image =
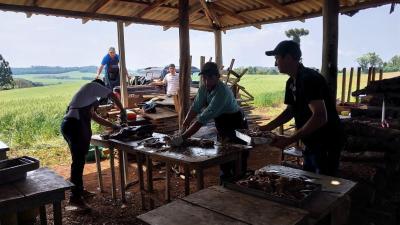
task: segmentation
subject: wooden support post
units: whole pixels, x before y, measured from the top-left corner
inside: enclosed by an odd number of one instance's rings
[[[53,215],[54,225],[62,225],[62,216],[61,201],[55,201],[57,202],[53,202]]]
[[[115,181],[116,183],[115,175],[115,171],[114,154],[114,148],[112,147],[109,148],[110,154],[110,165],[111,173],[112,189],[112,199],[115,200],[116,200],[116,186]]]
[[[350,102],[351,93],[353,78],[354,69],[355,68],[351,67],[349,80],[349,84],[347,96],[347,102]]]
[[[126,203],[125,186],[124,170],[125,164],[123,155],[123,151],[119,150],[118,151],[119,164],[120,180],[120,185],[121,199],[122,203]]]
[[[372,79],[372,67],[369,67],[368,72],[367,86],[368,85],[369,85]]]
[[[197,191],[199,191],[204,188],[204,177],[203,168],[199,167],[195,169],[196,173],[197,181],[196,185]]]
[[[166,163],[166,167],[165,165],[166,172],[165,170],[166,175],[165,184],[165,202],[169,202],[171,201],[170,194],[170,187],[171,171],[170,173],[171,167],[171,163],[167,162]]]
[[[218,68],[221,68],[223,66],[222,51],[222,39],[221,30],[214,30],[215,48],[215,55],[216,63],[218,66]]]
[[[117,22],[118,41],[119,57],[120,57],[119,61],[120,69],[120,82],[121,98],[121,102],[124,108],[128,107],[128,102],[127,81],[127,72],[125,60],[125,56],[124,37],[124,28],[122,20]]]
[[[146,156],[146,165],[147,171],[146,169],[147,181],[147,190],[150,194],[150,196],[152,196],[153,190],[153,174],[152,159],[148,156]],[[154,207],[154,201],[152,197],[150,197],[150,209],[153,209]]]
[[[342,81],[342,85],[341,100],[341,104],[343,105],[345,101],[346,85],[346,68],[343,68]]]
[[[40,224],[43,225],[47,225],[47,218],[46,207],[47,206],[44,205],[40,206],[39,211],[40,209]]]
[[[338,22],[339,4],[339,0],[323,0],[323,29],[322,64],[321,73],[326,79],[332,94],[334,102],[336,102],[337,80],[337,76],[338,68],[337,70],[338,48]]]
[[[358,67],[357,70],[357,75],[356,86],[356,90],[359,90],[360,89],[361,75],[361,67]],[[359,103],[359,99],[357,96],[356,101],[357,105]]]
[[[98,146],[95,146],[95,158],[97,171],[98,181],[98,185],[101,193],[102,192],[104,191],[103,187],[103,183],[101,167],[101,152]]]
[[[372,69],[372,81],[375,81],[376,79],[376,69],[374,66]]]
[[[190,84],[189,84],[191,72],[190,63],[190,51],[189,28],[189,0],[179,0],[179,32],[180,66],[180,74],[179,79],[180,77],[179,99],[180,108],[179,117],[179,127],[181,128],[185,117],[189,109],[190,99]]]
[[[379,72],[379,80],[382,80],[383,78],[383,69],[380,69]]]
[[[145,210],[146,207],[145,206],[144,187],[144,183],[143,168],[143,161],[142,163],[143,158],[142,154],[138,153],[136,154],[137,164],[137,171],[138,175],[139,185],[141,200],[141,205],[143,210]]]

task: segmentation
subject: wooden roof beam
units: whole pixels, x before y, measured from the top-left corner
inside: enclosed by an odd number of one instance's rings
[[[218,10],[232,17],[242,21],[242,22],[247,23],[251,23],[254,21],[251,21],[245,17],[240,15],[239,14],[224,7],[216,4],[213,4],[213,7]],[[257,29],[261,29],[262,28],[261,25],[254,25]]]
[[[189,9],[189,22],[193,22],[191,20],[193,14],[198,12],[198,11],[202,9],[202,6],[200,2],[197,2],[193,4]],[[177,17],[171,22],[174,24],[178,24],[179,20],[179,17]],[[164,26],[163,29],[165,31],[169,29],[171,27],[169,26]]]
[[[203,8],[207,18],[209,20],[211,27],[215,27],[215,25],[219,28],[221,27],[221,23],[220,23],[218,18],[216,14],[207,4],[208,3],[204,1],[206,0],[199,0]]]
[[[273,8],[274,8],[279,11],[283,13],[288,16],[298,16],[298,13],[286,7],[275,0],[262,0],[262,2],[263,2]]]
[[[95,13],[109,2],[111,0],[97,0],[93,2],[86,10],[86,12],[91,13]],[[83,18],[82,20],[82,24],[85,24],[91,19],[87,18]]]
[[[141,18],[145,15],[161,5],[168,0],[155,0],[155,1],[151,3],[148,7],[144,8],[143,10],[136,14],[136,17]]]

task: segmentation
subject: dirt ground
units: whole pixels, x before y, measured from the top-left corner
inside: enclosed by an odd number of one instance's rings
[[[63,224],[69,225],[82,224],[89,224],[93,225],[98,224],[102,225],[125,224],[143,224],[135,218],[149,210],[149,202],[146,200],[146,210],[142,210],[140,201],[139,188],[137,184],[131,187],[126,191],[127,199],[127,204],[122,204],[120,200],[120,193],[117,189],[117,195],[118,200],[113,201],[111,197],[111,173],[108,159],[101,162],[103,176],[104,188],[104,193],[100,193],[98,189],[98,183],[95,163],[90,163],[86,164],[84,174],[84,182],[86,189],[98,193],[92,199],[88,200],[88,204],[92,207],[92,212],[87,214],[80,214],[63,209]],[[249,168],[254,170],[269,164],[280,163],[281,152],[273,149],[252,150],[248,160]],[[184,180],[178,176],[173,176],[171,182],[171,196],[173,200],[184,196]],[[219,183],[219,167],[213,167],[204,171],[205,187],[216,185]],[[164,180],[154,181],[154,189],[156,193],[155,208],[164,204],[164,197],[165,185]],[[58,166],[51,168],[68,180],[70,171],[69,166]],[[129,167],[129,181],[137,180],[137,176],[136,172],[137,164],[131,161]],[[155,166],[153,170],[153,178],[165,176],[164,167],[159,167]],[[191,193],[195,192],[196,186],[195,179],[192,178],[190,182],[191,188]],[[51,222],[52,219],[52,207],[48,206],[47,211],[48,217]],[[119,173],[116,172],[117,188],[119,185]],[[116,171],[118,170],[118,160],[116,160]],[[69,193],[66,193],[66,199],[68,199]],[[62,203],[65,207],[67,200]]]

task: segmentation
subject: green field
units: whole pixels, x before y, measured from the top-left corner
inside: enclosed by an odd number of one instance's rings
[[[10,146],[12,150],[10,152],[12,156],[29,155],[40,158],[42,165],[69,164],[69,152],[65,142],[60,135],[60,124],[66,108],[73,95],[86,82],[80,78],[89,74],[75,73],[67,73],[67,75],[76,78],[67,80],[53,79],[46,79],[48,84],[54,84],[48,86],[0,91],[0,105],[2,110],[0,112],[0,139]],[[283,75],[247,75],[239,82],[255,97],[254,105],[258,107],[271,108],[275,109],[273,114],[278,113],[282,107],[284,95],[284,85],[289,76]],[[38,81],[37,75],[21,75],[15,77]],[[362,78],[361,87],[365,87],[367,76],[363,74]],[[341,75],[338,78],[338,96],[340,96],[341,80]],[[393,74],[385,74],[386,78],[400,75],[392,73]],[[99,126],[95,126],[95,132],[99,130]],[[355,88],[355,78],[354,80],[353,89]],[[61,82],[61,84],[55,84],[53,83]],[[277,115],[269,115],[273,117]]]

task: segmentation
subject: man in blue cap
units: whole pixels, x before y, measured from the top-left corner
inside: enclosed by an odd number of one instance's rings
[[[329,89],[325,78],[315,70],[303,66],[301,59],[302,55],[299,44],[290,40],[279,42],[274,50],[265,52],[267,56],[275,56],[275,64],[281,73],[289,74],[289,78],[286,83],[285,96],[284,102],[287,106],[285,110],[276,118],[265,126],[261,126],[259,130],[272,130],[284,124],[289,121],[294,117],[297,130],[290,136],[279,136],[273,144],[277,147],[283,148],[299,140],[303,142],[306,147],[304,153],[304,160],[303,169],[309,171],[315,172],[328,175],[335,175],[339,166],[340,153],[344,146],[345,139],[342,126],[336,110],[335,99]]]
[[[177,136],[172,139],[172,145],[178,146],[182,144],[184,140],[190,137],[199,130],[202,126],[207,124],[209,121],[214,120],[218,135],[219,141],[243,144],[246,144],[235,136],[235,129],[247,129],[248,127],[246,119],[235,98],[231,89],[219,79],[220,77],[220,73],[217,64],[213,62],[207,62],[201,69],[200,73],[203,83],[200,87],[193,103],[183,123],[183,134]],[[221,171],[221,180],[230,180],[233,176],[234,162],[220,165]],[[242,166],[241,170],[245,172],[247,168],[247,159],[249,154],[246,150],[242,155]]]
[[[104,67],[105,67],[105,73],[104,80],[105,84],[109,89],[113,90],[115,86],[119,86],[120,84],[120,77],[119,60],[119,56],[120,55],[116,54],[116,51],[114,47],[110,47],[107,55],[104,56],[102,60],[101,65],[98,70],[97,74],[96,79],[99,79],[101,73]]]

